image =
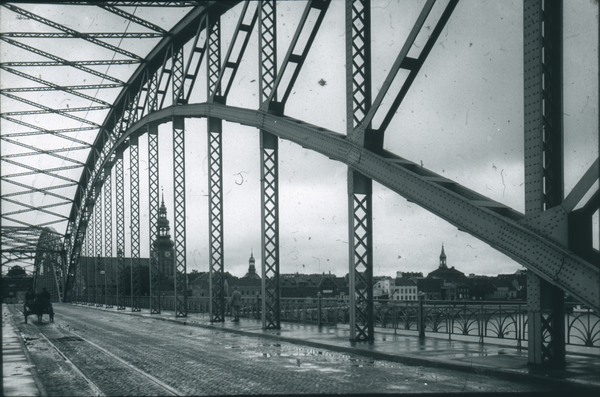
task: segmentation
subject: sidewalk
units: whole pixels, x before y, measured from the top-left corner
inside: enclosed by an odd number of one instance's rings
[[[365,356],[377,360],[386,360],[411,365],[452,369],[496,376],[517,381],[550,383],[555,382],[572,384],[576,387],[600,391],[600,354],[578,353],[568,353],[566,358],[567,366],[563,369],[540,368],[528,365],[528,353],[526,347],[520,350],[512,346],[490,343],[481,344],[476,342],[455,339],[460,337],[452,334],[453,340],[449,340],[447,335],[429,333],[424,339],[420,339],[416,332],[398,330],[396,335],[393,329],[375,329],[374,342],[350,342],[349,337],[350,333],[347,325],[323,326],[282,322],[280,330],[263,330],[261,320],[241,318],[239,322],[233,322],[229,316],[224,323],[211,323],[208,314],[200,314],[192,313],[185,317],[176,318],[173,311],[164,311],[160,314],[150,314],[149,310],[143,308],[141,312],[131,312],[130,308],[120,311],[100,307],[84,306],[89,308],[145,317],[237,333],[247,335],[267,338],[345,353]]]
[[[3,379],[3,396],[38,396],[42,395],[34,379],[32,372],[33,369],[27,358],[27,351],[21,337],[17,333],[12,316],[9,311],[6,304],[2,304],[2,361],[3,367],[2,371]]]

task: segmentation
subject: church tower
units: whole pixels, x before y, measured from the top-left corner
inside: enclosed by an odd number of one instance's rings
[[[444,247],[442,243],[442,247],[440,257],[440,261],[439,268],[441,268],[446,269],[447,267],[446,259],[446,255],[444,251]]]
[[[161,278],[172,279],[174,278],[174,243],[171,239],[169,221],[167,218],[167,210],[164,203],[164,193],[159,211],[159,216],[157,228],[157,237],[153,244],[153,249],[157,254],[161,276]]]
[[[251,255],[249,259],[249,266],[248,271],[244,277],[242,278],[259,279],[260,279],[260,275],[256,274],[255,262],[252,251],[251,250]]]

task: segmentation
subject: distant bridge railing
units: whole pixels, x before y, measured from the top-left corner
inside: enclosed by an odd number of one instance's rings
[[[450,340],[454,336],[477,338],[482,344],[485,339],[513,340],[519,348],[527,339],[528,330],[527,303],[523,301],[408,301],[378,300],[374,303],[375,327],[426,334],[431,333],[447,335]],[[347,299],[327,298],[280,298],[280,318],[282,322],[328,325],[349,324],[349,304]],[[566,345],[593,347],[600,348],[600,315],[577,303],[565,303]],[[262,302],[260,296],[243,297],[240,312],[241,318],[261,319]],[[209,297],[188,297],[188,313],[209,313]],[[161,297],[161,309],[171,311],[175,309],[175,299],[171,296]],[[140,307],[146,309],[150,307],[150,297],[140,297]],[[116,307],[116,296],[107,296],[106,304]],[[121,305],[131,308],[131,297],[125,297]],[[231,316],[231,307],[227,303],[226,314]],[[80,304],[97,305],[80,300]]]

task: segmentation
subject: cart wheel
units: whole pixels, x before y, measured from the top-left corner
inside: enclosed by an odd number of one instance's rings
[[[50,316],[50,321],[53,322],[54,322],[54,313],[51,313]]]
[[[27,319],[28,317],[25,313],[24,317],[25,321],[25,324],[27,324]]]

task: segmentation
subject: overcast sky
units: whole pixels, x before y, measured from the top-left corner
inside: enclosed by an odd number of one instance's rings
[[[522,2],[465,0],[460,2],[387,131],[385,148],[523,213],[524,209],[523,132]],[[347,166],[286,141],[280,141],[280,273],[314,273],[331,272],[342,276],[348,272],[347,189]],[[374,274],[394,276],[397,271],[422,271],[425,275],[437,267],[442,243],[450,265],[466,273],[486,274],[511,273],[522,267],[507,257],[374,182]],[[566,195],[598,155],[598,7],[593,0],[569,1],[565,6],[565,125]],[[255,129],[225,122],[223,144],[225,270],[241,277],[246,271],[251,250],[260,272],[261,257],[260,180],[259,134]],[[286,107],[285,114],[344,134],[346,129],[345,96],[344,2],[334,0]],[[186,120],[187,270],[209,271],[208,180],[206,120]],[[374,98],[424,1],[373,1],[373,86]],[[258,108],[257,41],[255,32],[227,102],[232,106]],[[72,17],[63,23],[80,31],[122,30],[145,31],[109,14],[90,7],[93,12],[84,19]],[[280,63],[306,2],[278,2],[278,52]],[[170,125],[160,126],[161,177],[169,218],[173,222]],[[142,255],[147,255],[147,218],[146,137],[140,139],[142,183]],[[228,43],[239,14],[240,6],[223,19],[222,36]],[[81,48],[80,59],[98,57],[111,58],[96,46]],[[64,78],[74,85],[94,81],[92,76],[75,72]],[[136,10],[136,14],[160,24],[162,10]],[[3,32],[14,30],[8,10],[2,9]],[[196,85],[195,102],[205,101],[205,85]],[[2,72],[2,85],[19,84],[19,79]],[[132,67],[112,68],[109,74],[122,73],[125,80]],[[121,47],[141,51],[134,42],[123,40]],[[56,105],[66,99],[59,95],[52,99]],[[2,44],[2,56],[10,47]],[[207,72],[202,66],[200,82]],[[35,11],[38,6],[31,5],[26,8]],[[99,113],[97,122],[101,123],[104,117]],[[598,215],[594,219],[597,235]],[[128,169],[128,151],[124,162]],[[99,95],[116,95],[107,91]]]

